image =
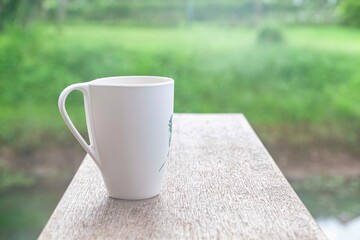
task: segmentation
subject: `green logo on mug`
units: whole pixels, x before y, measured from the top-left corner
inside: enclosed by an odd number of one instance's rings
[[[168,144],[170,148],[172,133],[172,121],[173,115],[171,115],[168,123],[168,129],[169,137]],[[166,163],[166,159],[164,163],[163,163],[158,171],[160,172],[165,164]],[[167,158],[169,154],[169,149],[168,151]]]
[[[169,148],[171,143],[172,129],[172,119],[173,115],[172,114],[169,120],[168,126],[169,128],[168,127],[169,135]]]

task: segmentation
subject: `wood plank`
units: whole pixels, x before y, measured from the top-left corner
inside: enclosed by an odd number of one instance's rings
[[[40,239],[184,239],[211,239],[215,238],[229,239],[327,239],[284,177],[242,114],[175,114],[173,121],[173,140],[169,157],[165,182],[161,194],[155,198],[139,201],[114,200],[108,197],[100,174],[94,163],[87,156],[78,171],[40,236]]]

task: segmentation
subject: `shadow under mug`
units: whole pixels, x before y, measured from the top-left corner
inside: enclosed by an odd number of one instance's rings
[[[109,197],[133,200],[151,198],[160,193],[166,169],[166,161],[171,140],[174,93],[174,82],[171,78],[148,76],[128,76],[126,77],[111,77],[98,79],[88,82],[73,84],[64,89],[60,95],[58,103],[60,112],[66,124],[72,133],[100,169]],[[86,142],[75,127],[68,115],[65,106],[67,95],[74,90],[80,90],[84,96],[84,104],[90,144]]]

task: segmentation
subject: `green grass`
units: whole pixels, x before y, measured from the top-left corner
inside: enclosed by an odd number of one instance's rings
[[[358,69],[360,65],[360,34],[359,30],[336,27],[298,27],[294,26],[283,29],[285,43],[273,45],[269,44],[261,45],[257,42],[258,30],[247,28],[225,28],[205,26],[170,28],[149,28],[79,24],[72,26],[65,26],[60,30],[50,26],[40,26],[29,30],[9,29],[0,38],[0,137],[0,141],[11,146],[31,148],[45,141],[61,141],[70,137],[57,111],[57,98],[62,89],[71,83],[87,81],[100,77],[116,75],[155,75],[168,76],[175,79],[175,112],[243,112],[255,126],[280,128],[285,125],[309,125],[320,131],[312,135],[326,133],[324,138],[338,137],[340,141],[357,142],[360,125],[360,73]],[[81,95],[77,94],[68,101],[72,114],[81,131],[85,132]]]
[[[336,26],[326,26],[328,27],[320,26],[308,26],[304,27],[300,27],[292,28],[287,29],[287,35],[288,39],[294,47],[304,47],[319,50],[331,52],[346,53],[352,55],[360,53],[360,45],[359,41],[360,37],[360,33],[359,29],[355,28],[348,28]]]

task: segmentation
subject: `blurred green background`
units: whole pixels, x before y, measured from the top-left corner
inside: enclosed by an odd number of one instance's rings
[[[57,98],[62,89],[72,83],[88,81],[101,77],[120,75],[155,75],[172,77],[176,81],[175,96],[175,112],[207,113],[240,112],[245,114],[293,187],[330,239],[351,239],[360,232],[351,230],[360,220],[360,113],[360,2],[356,0],[193,0],[174,1],[156,0],[151,1],[129,0],[0,0],[0,239],[35,239],[47,221],[85,154],[67,129],[57,110]],[[84,135],[86,135],[82,95],[74,92],[67,101],[71,117]]]

